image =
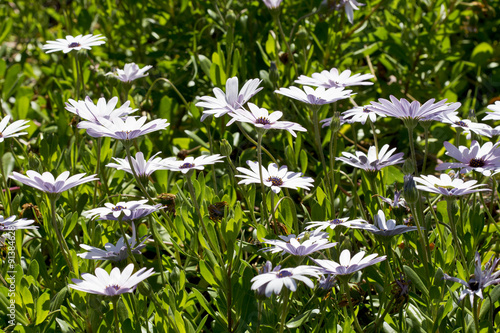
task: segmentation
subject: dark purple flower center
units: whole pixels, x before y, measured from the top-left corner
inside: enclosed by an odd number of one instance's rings
[[[343,221],[339,219],[334,219],[330,221],[330,224],[338,225],[342,223]]]
[[[288,277],[293,275],[292,273],[286,270],[283,270],[278,273],[278,277],[281,278]]]
[[[370,113],[370,111],[368,107],[364,107],[363,109],[363,113]]]
[[[118,206],[120,205],[114,207],[110,210],[115,211],[120,211],[126,208],[127,207],[122,206]]]
[[[277,177],[269,177],[267,181],[270,181],[271,182],[273,186],[279,186],[283,185],[283,180],[281,178]]]
[[[120,286],[116,285],[111,285],[107,287],[109,288],[113,288],[115,290],[119,290],[120,288]]]
[[[467,128],[468,126],[465,122],[461,121],[457,121],[459,122],[455,122],[455,125],[462,126],[460,127],[465,127]]]
[[[469,165],[469,166],[474,167],[483,167],[485,164],[484,159],[478,159],[474,158],[470,160]]]
[[[479,282],[474,279],[470,279],[468,283],[469,287],[470,290],[475,291],[479,290],[480,285]]]
[[[75,48],[81,46],[80,43],[77,42],[73,42],[67,46],[70,48]]]
[[[269,125],[271,123],[268,118],[264,117],[260,117],[256,119],[255,123],[265,125]]]
[[[192,163],[185,163],[178,168],[183,169],[193,168],[196,165]]]

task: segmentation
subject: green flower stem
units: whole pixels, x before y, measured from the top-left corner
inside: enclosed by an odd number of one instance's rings
[[[120,333],[120,322],[118,318],[117,301],[118,303],[119,296],[116,296],[112,297],[113,310],[114,314],[114,318],[115,322],[114,325],[116,333]]]
[[[122,104],[126,102],[128,99],[129,92],[131,87],[131,83],[127,82],[122,82]]]
[[[493,224],[495,228],[496,228],[498,233],[500,233],[500,229],[495,220],[488,209],[487,208],[484,198],[482,195],[478,194],[479,197],[486,213],[490,222],[490,224]],[[489,224],[488,226],[488,233],[489,231]]]
[[[335,170],[334,168],[335,164],[335,159],[337,152],[337,145],[338,137],[337,132],[332,130],[329,148],[330,160],[330,168],[331,186],[332,192],[334,196],[335,182],[335,174],[334,176]],[[335,215],[335,207],[333,197],[333,195],[331,199],[332,211],[332,219]]]
[[[124,242],[126,246],[128,255],[131,259],[137,269],[140,267],[138,263],[133,255],[126,233],[122,225],[122,220],[124,215],[125,214],[121,213],[118,218],[118,222],[121,233],[124,239]],[[132,223],[134,223],[133,220]]]
[[[77,77],[76,85],[75,86],[75,90],[74,95],[75,93],[75,99],[78,100],[80,99],[80,74],[78,56],[78,52],[73,52],[75,63],[75,69]]]
[[[56,198],[50,198],[49,194],[49,199],[51,206],[52,223],[58,239],[59,244],[61,248],[61,252],[66,261],[67,265],[71,272],[75,273],[75,271],[72,264],[70,260],[70,252],[68,247],[59,229],[58,224],[56,218]]]
[[[360,333],[364,332],[359,323],[357,317],[354,312],[354,308],[352,302],[349,285],[348,284],[350,276],[342,276],[341,279],[343,283],[344,291],[345,291],[349,306],[350,310],[351,318],[355,319],[354,320],[355,328],[358,333]]]
[[[418,176],[419,174],[417,165],[416,160],[415,147],[414,149],[413,133],[414,127],[410,126],[407,126],[408,131],[409,135],[409,140],[411,153],[413,164],[414,162],[415,170],[415,175]]]
[[[99,175],[101,174],[100,171],[101,150],[101,148],[102,139],[100,136],[97,140],[96,151],[97,158],[96,165],[96,171],[95,173]],[[96,201],[98,184],[99,180],[96,180],[95,183],[94,190],[93,203],[93,207],[96,207]]]
[[[248,140],[254,145],[257,147],[258,145],[258,143],[248,135],[244,129],[239,122],[236,122],[234,123],[238,126],[240,130],[247,140]],[[272,161],[274,163],[277,165],[279,165],[277,161],[273,156],[266,148],[261,146],[261,149]]]
[[[291,300],[291,294],[287,288],[283,288],[282,305],[282,309],[280,325],[279,333],[283,333],[285,325],[287,313],[288,313],[289,304],[291,303],[290,298]]]
[[[271,193],[271,210],[270,208],[271,217],[268,219],[273,221],[273,228],[276,235],[278,235],[278,228],[277,230],[278,224],[277,220],[275,216],[275,211],[274,198],[275,194],[272,190]],[[298,234],[298,230],[297,228],[297,232]],[[278,204],[279,206],[279,201]]]
[[[425,152],[423,160],[422,172],[425,174],[426,169],[427,157],[429,153],[428,150],[429,129],[428,127],[424,127],[424,132],[425,148]],[[416,168],[416,165],[415,166]]]
[[[452,198],[447,198],[446,203],[447,201],[447,210],[450,223],[450,228],[452,232],[453,240],[454,238],[455,247],[458,251],[460,256],[461,261],[466,273],[466,276],[469,276],[469,272],[467,262],[464,255],[460,241],[457,234],[454,216],[452,207],[454,200],[453,196]]]
[[[209,145],[210,155],[213,155],[214,153],[213,144],[214,146],[213,139],[211,133],[211,127],[210,125],[212,116],[211,118],[210,116],[210,121],[207,126],[207,132],[209,140]],[[211,166],[212,172],[213,188],[216,195],[218,195],[217,182],[215,171],[215,167],[213,163]]]
[[[142,106],[142,104],[147,101],[152,90],[152,89],[157,82],[163,81],[168,83],[174,90],[181,99],[187,110],[189,110],[190,106],[190,104],[189,104],[181,93],[171,81],[165,78],[157,78],[152,84],[148,90],[145,96],[144,100],[141,104],[141,108]]]
[[[441,228],[441,226],[439,222],[439,220],[435,211],[433,207],[433,203],[431,203],[431,202],[428,195],[427,196],[427,202],[435,221],[436,221],[436,225],[440,239],[443,247],[444,245],[445,247],[446,242],[444,238],[444,232]]]
[[[480,332],[479,318],[478,309],[478,303],[479,301],[477,296],[475,295],[474,294],[473,311],[473,315],[475,326],[476,332]]]
[[[293,66],[295,71],[294,75],[295,75],[296,78],[298,74],[297,67],[296,63],[295,63],[293,55],[286,36],[284,33],[281,23],[279,14],[275,14],[274,17],[277,25],[279,29],[280,34],[282,38],[285,43],[287,50],[289,59],[291,60]]]
[[[378,189],[375,181],[378,173],[378,171],[376,171],[375,174],[369,172],[368,171],[366,175],[369,180],[372,193],[372,196],[376,196],[378,204],[378,208],[381,209],[382,207],[380,196],[378,194]]]
[[[425,269],[427,279],[430,279],[429,266],[429,258],[427,241],[428,241],[423,232],[423,230],[421,227],[420,220],[420,216],[417,210],[417,207],[415,203],[411,204],[410,205],[411,211],[418,228],[417,230],[419,234],[419,238],[421,243],[422,250],[424,255],[423,258],[424,269]]]
[[[262,198],[263,210],[261,218],[261,224],[264,220],[269,229],[268,211],[267,204],[267,198],[264,185],[262,169],[263,168],[262,161],[262,145],[263,131],[257,131],[258,135],[257,152],[259,168],[259,172],[261,189]]]
[[[165,285],[166,285],[166,281],[164,276],[164,272],[162,258],[159,247],[158,243],[155,241],[154,243],[156,252],[157,254],[159,265],[161,273],[162,284]],[[151,219],[149,219],[151,229],[153,234],[158,234],[158,230],[157,232],[155,221]]]
[[[372,121],[369,119],[368,121],[370,124],[373,135],[374,142],[376,150],[376,156],[378,160],[378,153],[379,151],[378,146],[378,142],[376,134],[375,127]]]
[[[3,156],[0,156],[0,173],[2,177],[3,186],[5,190],[5,196],[2,192],[2,202],[5,199],[9,208],[8,215],[7,212],[4,212],[4,216],[5,214],[7,218],[14,213],[12,206],[11,199],[11,194],[10,189],[8,185],[7,180],[5,176],[3,162]],[[3,206],[6,207],[5,202],[3,202]],[[1,100],[0,103],[1,105]]]

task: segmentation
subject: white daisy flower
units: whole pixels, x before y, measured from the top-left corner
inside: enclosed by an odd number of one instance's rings
[[[364,125],[368,119],[368,117],[373,124],[377,120],[377,116],[381,117],[385,117],[386,115],[379,111],[371,109],[369,106],[359,106],[361,107],[356,107],[352,109],[342,112],[343,117],[349,119],[349,123],[358,122]]]
[[[315,231],[321,231],[326,229],[329,228],[333,230],[337,227],[342,226],[349,228],[352,224],[356,224],[367,223],[365,220],[359,219],[349,220],[349,218],[343,218],[339,219],[335,219],[326,221],[313,221],[306,223],[309,225],[305,227],[305,230],[309,230],[316,227]]]
[[[198,170],[203,170],[205,165],[211,165],[219,162],[223,162],[224,157],[219,154],[215,154],[213,155],[202,155],[195,158],[191,157],[187,157],[183,160],[176,160],[174,157],[170,158],[164,159],[161,164],[167,169],[173,171],[181,171],[184,175],[188,172],[193,169]]]
[[[27,170],[26,176],[16,172],[9,176],[10,178],[37,189],[46,193],[61,193],[71,188],[90,181],[99,180],[96,176],[96,174],[84,177],[85,173],[82,173],[69,177],[70,173],[66,171],[62,173],[56,178],[49,172],[45,172],[42,174],[32,170]]]
[[[448,197],[453,196],[460,196],[482,191],[489,191],[491,189],[479,188],[488,184],[481,184],[475,185],[477,182],[477,180],[472,180],[464,182],[462,179],[456,178],[452,179],[448,174],[441,174],[439,179],[432,175],[427,176],[423,175],[420,177],[413,177],[414,181],[422,185],[416,185],[417,189],[432,193],[441,194]]]
[[[166,119],[156,119],[146,123],[148,117],[144,116],[137,119],[134,117],[128,117],[124,119],[120,118],[113,118],[108,120],[103,118],[101,118],[99,125],[90,121],[82,121],[77,126],[78,128],[87,130],[87,134],[93,137],[109,137],[121,140],[128,141],[149,133],[165,129],[169,124]]]
[[[93,218],[98,217],[98,220],[120,220],[120,214],[123,221],[134,220],[139,219],[159,210],[161,207],[161,203],[153,206],[145,203],[149,200],[139,200],[137,201],[119,202],[116,204],[108,203],[104,203],[105,207],[100,207],[92,209],[88,211],[83,212],[82,215],[87,218]]]
[[[290,172],[286,166],[278,167],[275,163],[270,163],[267,170],[263,165],[262,168],[262,173],[264,185],[270,187],[274,193],[279,193],[282,188],[289,188],[293,189],[302,188],[309,190],[312,185],[313,187],[314,180],[310,177],[302,177],[302,173]],[[241,167],[236,169],[245,175],[237,175],[235,176],[243,179],[238,183],[247,185],[254,183],[260,183],[260,175],[258,162],[248,161],[247,162],[251,170]]]
[[[493,144],[492,142],[488,142],[481,146],[477,141],[473,140],[470,147],[461,146],[458,148],[445,140],[444,145],[447,150],[446,155],[447,155],[459,161],[458,162],[444,163],[439,164],[436,168],[436,170],[444,170],[452,168],[461,168],[460,172],[463,173],[469,172],[473,170],[481,173],[486,176],[490,176],[494,170],[500,168],[500,149],[498,149],[500,142]]]
[[[338,244],[336,243],[330,243],[328,239],[328,233],[326,233],[315,231],[314,233],[304,232],[297,237],[293,234],[286,237],[280,236],[281,239],[264,239],[264,244],[273,245],[263,251],[267,252],[277,253],[284,252],[297,256],[305,256],[317,251],[329,248]]]
[[[15,215],[11,216],[10,217],[6,219],[1,215],[0,216],[0,231],[5,231],[21,229],[35,229],[39,227],[37,226],[31,225],[36,221],[32,220],[29,220],[25,218],[18,219],[17,220]]]
[[[118,261],[125,260],[128,256],[128,251],[123,236],[118,241],[116,245],[109,243],[105,243],[104,250],[99,248],[94,247],[84,244],[80,244],[81,248],[90,252],[79,253],[78,256],[85,259],[100,260],[107,260]],[[127,239],[129,245],[132,253],[136,254],[140,254],[142,249],[146,246],[145,243],[149,237],[145,237],[138,245],[136,239],[136,230],[135,225],[132,221],[132,237]]]
[[[467,119],[462,119],[453,113],[447,113],[441,117],[441,121],[445,123],[449,124],[453,127],[458,129],[462,129],[462,133],[466,135],[466,139],[470,140],[471,136],[471,132],[474,132],[476,134],[492,138],[493,130],[489,125],[480,123],[473,122]]]
[[[279,7],[282,1],[283,0],[262,0],[266,6],[270,9],[275,9]]]
[[[17,136],[28,134],[27,132],[18,132],[29,127],[29,125],[25,125],[30,121],[24,120],[18,120],[9,125],[9,122],[11,118],[8,114],[0,122],[0,142],[3,142],[5,138],[14,137],[19,137]]]
[[[83,36],[79,35],[75,37],[69,35],[64,39],[58,39],[55,41],[47,41],[47,44],[43,45],[42,49],[47,53],[62,51],[65,53],[71,52],[73,50],[80,51],[78,50],[85,49],[90,50],[92,46],[101,45],[105,43],[105,37],[99,35],[95,35],[90,34]]]
[[[297,281],[303,281],[308,287],[313,288],[314,284],[307,276],[311,276],[317,278],[319,278],[318,268],[313,266],[303,266],[278,270],[276,268],[272,271],[258,275],[251,280],[253,283],[251,287],[252,290],[264,290],[265,297],[269,297],[273,294],[279,294],[284,286],[295,293],[297,287]],[[280,266],[276,267],[280,269]]]
[[[390,237],[404,233],[412,231],[418,230],[418,228],[414,226],[396,225],[396,221],[393,219],[386,220],[385,213],[381,209],[374,217],[375,225],[363,223],[358,224],[354,223],[349,227],[356,229],[361,229],[366,230],[376,235],[384,237]]]
[[[116,73],[112,72],[109,72],[105,75],[111,75],[123,82],[131,82],[137,79],[145,77],[150,74],[145,72],[153,67],[150,65],[144,66],[141,70],[138,65],[134,63],[129,63],[124,65],[124,69],[116,69]]]
[[[361,85],[373,85],[373,82],[365,81],[374,77],[373,75],[369,74],[355,74],[351,76],[351,70],[346,70],[340,73],[337,68],[332,68],[330,71],[324,70],[320,73],[314,73],[309,77],[304,75],[300,75],[298,79],[294,81],[295,83],[308,86],[324,87],[326,89],[335,87],[338,88],[350,86]]]
[[[138,152],[135,157],[131,157],[132,163],[135,171],[138,176],[142,178],[146,178],[150,176],[154,171],[167,169],[167,167],[163,165],[162,161],[165,161],[161,158],[156,156],[161,153],[159,152],[154,155],[148,160],[146,161],[142,152]],[[133,174],[132,170],[129,163],[128,158],[112,158],[118,163],[110,163],[105,166],[122,170],[128,173]]]
[[[109,275],[103,268],[96,268],[95,275],[87,273],[82,274],[83,280],[77,279],[72,279],[73,284],[69,284],[68,286],[73,289],[89,293],[107,296],[116,296],[125,293],[132,293],[140,282],[146,279],[155,273],[151,267],[148,271],[144,267],[132,275],[134,264],[128,264],[121,273],[118,267],[113,268]]]
[[[341,275],[349,275],[355,273],[355,272],[382,261],[386,259],[386,255],[378,257],[377,258],[378,254],[374,253],[369,255],[365,257],[365,252],[361,251],[351,258],[350,250],[346,249],[341,252],[339,259],[339,263],[331,260],[313,259],[314,262],[324,269],[324,273],[328,274]]]
[[[375,146],[371,146],[368,151],[367,156],[365,153],[358,151],[355,152],[355,155],[347,152],[342,152],[343,157],[337,157],[336,160],[338,160],[357,168],[360,168],[368,172],[378,172],[383,168],[387,166],[398,164],[404,162],[403,157],[404,153],[398,153],[392,156],[391,155],[397,149],[395,148],[389,150],[389,146],[387,144],[383,146],[378,154],[378,158],[377,159],[376,148]]]
[[[487,111],[487,115],[481,120],[500,120],[500,101],[496,101],[495,104],[491,104],[487,106],[487,110],[488,109],[491,111]]]
[[[343,99],[350,97],[352,90],[344,90],[344,88],[332,88],[326,89],[323,87],[319,87],[315,89],[308,86],[304,86],[302,90],[293,86],[289,88],[281,88],[274,93],[276,93],[287,96],[287,97],[298,100],[307,104],[316,105],[320,105],[329,104],[337,101]]]
[[[249,99],[264,88],[258,87],[262,81],[258,79],[253,79],[246,82],[240,91],[238,91],[238,77],[231,77],[226,82],[226,94],[220,88],[214,88],[213,90],[215,97],[207,96],[200,97],[201,102],[196,103],[196,106],[205,108],[201,120],[202,121],[209,116],[213,115],[218,118],[228,113],[233,112],[240,108],[247,103]]]
[[[295,137],[296,137],[295,131],[308,131],[303,127],[297,123],[286,121],[277,121],[282,117],[283,113],[280,111],[275,111],[271,114],[265,109],[259,107],[252,103],[248,103],[250,111],[240,109],[228,114],[233,118],[227,124],[228,126],[236,121],[250,123],[259,128],[262,128],[266,130],[271,129],[279,129],[286,130]]]
[[[97,104],[94,104],[90,97],[88,95],[84,101],[81,100],[77,101],[70,99],[67,101],[65,109],[68,111],[77,115],[83,119],[100,125],[100,119],[112,120],[113,118],[124,117],[138,110],[130,108],[130,101],[125,101],[119,108],[115,108],[118,102],[118,97],[113,97],[107,103],[105,98],[103,97],[98,100]]]

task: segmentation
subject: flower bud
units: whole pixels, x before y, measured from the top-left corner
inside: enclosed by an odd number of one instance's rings
[[[412,175],[405,175],[404,177],[404,181],[403,194],[406,201],[410,204],[414,204],[418,201],[419,197],[418,188],[417,190],[416,185]]]
[[[413,161],[411,158],[407,158],[402,167],[402,170],[405,175],[410,175],[414,173],[415,171],[415,166]]]
[[[269,71],[269,77],[270,81],[274,84],[278,81],[279,77],[279,74],[278,69],[275,62],[273,61],[271,61],[271,63]]]
[[[227,23],[230,25],[233,25],[236,20],[236,15],[233,10],[229,9],[227,13],[225,18]]]
[[[333,133],[337,133],[340,129],[341,127],[340,116],[340,112],[336,111],[334,114],[334,115],[331,120],[330,126]]]
[[[308,37],[308,33],[306,29],[301,25],[300,25],[296,34],[297,39],[302,42],[303,42],[307,41]]]
[[[28,161],[29,169],[32,170],[39,172],[42,171],[41,162],[37,155],[31,152],[29,152],[28,157]]]
[[[220,151],[223,156],[228,157],[231,155],[232,151],[232,147],[226,139],[222,139],[220,143]]]
[[[474,109],[470,109],[469,111],[468,118],[470,120],[473,122],[477,122],[477,119],[476,114]]]

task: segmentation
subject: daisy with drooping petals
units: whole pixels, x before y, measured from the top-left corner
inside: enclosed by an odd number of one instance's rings
[[[69,177],[70,173],[66,171],[62,173],[56,178],[49,172],[45,172],[42,174],[32,170],[27,170],[26,176],[16,172],[9,176],[10,178],[37,189],[46,193],[53,193],[51,194],[61,193],[71,188],[91,181],[98,180],[96,174],[84,177],[85,173],[82,173]]]
[[[491,137],[493,133],[493,129],[489,125],[480,123],[473,122],[467,119],[462,119],[457,116],[453,112],[445,114],[441,117],[441,121],[450,125],[458,130],[461,130],[463,134],[465,134],[468,141],[471,137],[471,132],[475,133],[482,136]]]
[[[444,274],[443,279],[451,281],[462,284],[466,288],[461,291],[459,301],[462,301],[465,297],[469,296],[471,304],[472,305],[474,300],[474,296],[478,296],[479,298],[483,299],[482,291],[488,286],[500,283],[500,270],[495,272],[495,270],[500,261],[500,259],[495,259],[491,258],[489,262],[485,265],[485,269],[483,271],[481,265],[481,260],[480,256],[478,252],[476,252],[475,259],[475,269],[474,274],[467,282],[458,278],[449,276],[448,274]]]
[[[309,225],[305,227],[305,231],[316,227],[315,232],[324,230],[328,228],[332,229],[333,230],[337,227],[342,226],[347,228],[351,226],[351,224],[355,224],[368,223],[364,220],[360,219],[349,220],[349,218],[343,218],[339,219],[335,219],[326,221],[313,221],[306,223]]]
[[[481,173],[486,176],[490,176],[494,170],[500,168],[500,149],[498,149],[500,142],[493,144],[492,142],[488,142],[481,146],[477,141],[473,140],[470,147],[461,146],[458,148],[446,141],[443,143],[447,150],[446,155],[450,156],[459,161],[458,162],[444,163],[439,164],[436,168],[436,170],[444,170],[452,168],[461,168],[460,172],[463,173],[469,172],[473,170]]]
[[[314,73],[309,77],[301,74],[295,83],[303,85],[330,88],[334,87],[338,88],[357,85],[373,85],[373,82],[365,81],[374,77],[373,75],[369,74],[355,74],[351,76],[351,70],[346,70],[340,73],[337,68],[332,68],[330,71],[324,70],[320,73]]]
[[[361,107],[356,107],[352,109],[342,112],[343,117],[349,119],[349,123],[358,122],[364,125],[368,119],[368,117],[373,124],[377,120],[377,116],[381,117],[385,117],[385,115],[379,111],[371,109],[369,106],[359,106]]]
[[[398,153],[392,156],[391,155],[397,149],[395,148],[389,150],[389,145],[385,144],[382,148],[378,154],[378,159],[375,146],[371,146],[368,151],[368,154],[359,151],[355,152],[355,155],[347,152],[342,152],[343,157],[337,157],[336,160],[338,160],[357,168],[360,168],[368,172],[376,172],[380,171],[384,167],[404,162],[403,157],[404,153]]]
[[[16,216],[14,215],[6,219],[1,215],[0,216],[0,231],[14,230],[21,229],[35,229],[39,227],[37,226],[31,225],[36,221],[32,220],[29,220],[25,218],[17,219],[16,221]]]
[[[144,116],[137,119],[133,117],[128,117],[124,119],[118,118],[113,118],[108,120],[103,118],[101,119],[99,124],[88,121],[82,121],[76,126],[80,129],[87,129],[87,134],[93,137],[111,137],[120,140],[129,141],[146,134],[165,129],[169,124],[166,119],[156,119],[146,123],[148,117]]]
[[[344,90],[344,88],[332,88],[326,89],[323,87],[319,87],[315,89],[308,86],[304,86],[302,90],[293,86],[289,88],[281,88],[274,92],[286,96],[290,98],[295,99],[307,104],[314,105],[321,105],[333,103],[339,100],[347,98],[351,95],[352,90]]]
[[[13,137],[17,137],[21,135],[28,134],[27,132],[18,132],[29,127],[29,125],[25,125],[30,121],[24,120],[18,120],[9,125],[9,122],[11,118],[8,114],[0,122],[0,142],[3,142],[5,138]]]
[[[213,155],[202,155],[195,158],[191,157],[187,157],[183,160],[177,160],[173,158],[164,159],[161,164],[167,169],[173,171],[181,171],[184,175],[191,170],[203,170],[206,165],[211,165],[220,162],[224,162],[220,160],[225,158],[219,154],[215,154]]]
[[[116,296],[125,293],[132,293],[140,282],[146,279],[155,273],[151,267],[148,271],[144,267],[132,275],[134,264],[128,264],[121,273],[118,267],[113,268],[109,275],[103,268],[96,268],[95,275],[84,273],[82,275],[83,280],[77,279],[72,279],[73,284],[68,285],[70,288],[88,293],[96,294],[106,296]]]
[[[128,251],[123,236],[118,241],[116,245],[107,242],[104,246],[105,250],[84,244],[80,244],[80,247],[88,252],[76,254],[80,257],[85,259],[100,260],[105,260],[120,261],[126,259],[128,256]],[[132,223],[132,237],[127,239],[129,245],[132,253],[136,254],[140,254],[142,249],[147,245],[144,244],[149,237],[145,237],[138,245],[136,239],[136,232],[135,225],[136,224]]]
[[[320,121],[321,124],[322,122],[322,128],[329,127],[331,126],[331,124],[333,117],[328,117],[330,118],[326,118]],[[346,118],[341,115],[339,116],[340,126],[341,126],[345,124],[351,124],[352,122],[350,118]]]
[[[356,229],[361,229],[366,230],[376,235],[384,237],[390,237],[404,233],[412,231],[418,230],[418,228],[414,226],[396,225],[396,221],[392,219],[386,221],[386,217],[383,211],[379,210],[377,214],[374,217],[375,224],[362,223],[358,224],[354,223],[349,227]]]
[[[356,0],[341,0],[339,5],[340,7],[344,7],[345,12],[349,22],[353,25],[354,15],[354,10],[359,10],[359,6],[364,6],[365,4],[357,2]]]
[[[118,97],[113,97],[107,103],[104,97],[100,98],[95,105],[88,95],[84,101],[81,100],[77,101],[70,99],[67,101],[65,109],[68,111],[77,115],[83,119],[95,123],[100,124],[100,119],[112,120],[113,118],[124,117],[138,110],[130,108],[130,101],[125,101],[119,108],[115,108],[118,102]]]
[[[350,250],[346,249],[341,252],[339,259],[339,263],[331,260],[313,259],[314,262],[324,269],[324,273],[338,275],[350,275],[364,268],[382,261],[386,259],[386,255],[378,257],[377,258],[378,254],[374,253],[369,255],[365,257],[365,252],[361,251],[355,255],[351,259],[351,255]]]
[[[145,72],[152,68],[151,65],[144,66],[141,70],[138,65],[134,63],[129,63],[124,65],[124,69],[116,69],[116,73],[110,72],[107,73],[106,76],[112,75],[121,81],[128,83],[133,81],[137,79],[145,77],[150,74]]]
[[[42,49],[47,53],[62,51],[65,53],[71,52],[73,50],[80,51],[78,50],[85,49],[90,50],[92,46],[101,45],[105,43],[105,37],[99,35],[95,35],[90,34],[83,36],[79,35],[75,37],[69,35],[64,39],[58,39],[55,41],[47,41],[47,44],[43,45]]]
[[[139,219],[159,210],[161,208],[161,204],[153,205],[146,204],[147,200],[140,200],[136,201],[120,202],[116,204],[108,203],[104,203],[105,207],[98,207],[82,213],[83,216],[87,218],[93,218],[98,217],[98,220],[118,220],[121,218],[122,221],[126,221]]]
[[[137,152],[135,158],[131,157],[132,162],[134,170],[139,178],[146,178],[150,176],[154,171],[167,169],[167,167],[162,163],[163,159],[159,157],[155,157],[161,152],[159,152],[154,155],[148,160],[146,161],[142,152]],[[120,158],[112,158],[118,163],[110,163],[105,166],[122,170],[128,173],[133,174],[130,164],[127,158],[124,159]]]
[[[286,166],[279,167],[274,163],[270,163],[267,170],[263,165],[261,169],[264,185],[270,187],[274,193],[279,193],[282,188],[290,188],[292,189],[303,188],[308,190],[313,184],[314,180],[310,177],[302,177],[302,173],[290,172]],[[253,183],[261,183],[260,178],[259,166],[258,162],[246,161],[250,168],[250,170],[239,166],[237,170],[245,175],[236,175],[236,177],[243,178],[239,183],[247,185]]]
[[[482,191],[490,191],[490,189],[482,188],[480,187],[488,185],[486,184],[481,184],[475,185],[477,182],[477,180],[472,180],[464,182],[462,179],[456,178],[452,179],[448,174],[441,174],[439,179],[432,175],[427,176],[423,175],[420,177],[414,177],[413,180],[421,185],[416,185],[417,189],[432,193],[441,194],[448,197],[455,196],[460,196]]]
[[[286,130],[295,137],[296,137],[295,131],[308,131],[303,127],[297,123],[286,121],[279,121],[283,114],[281,111],[275,111],[271,114],[265,109],[259,107],[252,103],[248,103],[249,109],[250,107],[250,112],[245,110],[239,109],[234,112],[229,114],[232,118],[227,124],[228,126],[236,121],[250,123],[259,128],[262,128],[266,130],[271,129],[279,129]]]
[[[284,286],[295,293],[297,286],[297,281],[303,281],[308,287],[313,288],[314,284],[307,276],[311,276],[317,278],[319,278],[318,268],[313,266],[306,266],[302,265],[294,268],[280,269],[282,266],[278,266],[273,270],[269,272],[260,274],[255,277],[251,280],[252,284],[251,289],[254,290],[264,291],[265,296],[269,297],[273,294],[279,294]]]
[[[220,88],[214,88],[213,90],[215,97],[207,96],[200,97],[201,102],[196,103],[196,106],[205,108],[201,120],[202,121],[209,116],[213,115],[218,118],[228,113],[233,112],[240,108],[247,103],[249,99],[264,88],[258,87],[262,81],[258,79],[253,79],[246,82],[240,91],[238,91],[238,77],[231,77],[226,82],[226,90],[225,94]]]

